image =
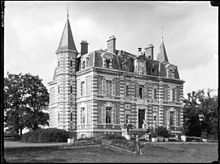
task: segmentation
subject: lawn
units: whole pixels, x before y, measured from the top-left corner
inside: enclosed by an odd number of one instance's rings
[[[127,162],[143,162],[147,163],[158,162],[163,163],[168,162],[172,162],[176,163],[181,162],[195,162],[197,163],[217,161],[218,157],[217,148],[218,145],[213,143],[209,144],[210,143],[186,144],[180,143],[176,144],[172,143],[162,144],[159,143],[155,144],[147,144],[143,149],[143,155],[133,155],[115,151],[105,148],[101,146],[81,148],[68,149],[64,149],[66,146],[42,147],[29,147],[5,148],[4,152],[6,161],[10,163],[15,163],[19,162],[26,163],[26,162],[31,163],[65,163],[72,162],[70,163],[79,162]]]

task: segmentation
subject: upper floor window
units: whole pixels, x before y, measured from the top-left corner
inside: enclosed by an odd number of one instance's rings
[[[81,83],[81,96],[85,95],[84,94],[84,91],[85,83],[83,80]]]
[[[70,121],[73,121],[73,113],[70,113]]]
[[[125,88],[126,93],[126,97],[130,96],[129,95],[129,85],[126,85],[126,90]]]
[[[112,81],[108,80],[106,80],[106,93],[109,97],[112,93]]]
[[[73,61],[71,59],[70,63],[70,67],[74,66],[73,65]]]
[[[58,95],[60,92],[60,86],[58,86]]]
[[[60,121],[60,113],[58,113],[58,121]]]
[[[73,91],[73,88],[71,84],[70,89],[70,93],[74,92]]]
[[[139,96],[142,100],[143,96],[143,86],[141,85],[139,85]]]
[[[106,107],[106,123],[111,123],[111,119],[112,107]]]
[[[157,89],[154,89],[154,99],[157,99]]]

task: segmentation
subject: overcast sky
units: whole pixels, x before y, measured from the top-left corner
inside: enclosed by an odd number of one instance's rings
[[[48,83],[52,78],[56,64],[56,56],[55,52],[58,46],[66,20],[67,5],[69,9],[69,18],[76,46],[79,52],[81,40],[87,40],[89,44],[89,51],[106,48],[106,42],[109,36],[113,35],[117,38],[116,43],[117,49],[137,54],[137,48],[146,46],[151,43],[155,46],[154,53],[154,59],[156,59],[159,51],[159,47],[161,40],[161,26],[163,26],[163,33],[165,45],[168,56],[169,62],[178,66],[180,78],[185,81],[184,88],[184,95],[194,90],[211,88],[218,89],[218,12],[217,7],[212,7],[209,1],[199,2],[152,2],[142,1],[138,2],[132,1],[115,1],[111,2],[105,1],[88,2],[90,1],[61,2],[57,1],[45,2],[26,1],[21,2],[5,1],[5,51],[4,74],[8,71],[11,73],[30,73],[34,75],[39,75],[48,89]]]

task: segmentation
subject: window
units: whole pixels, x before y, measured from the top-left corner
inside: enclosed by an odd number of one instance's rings
[[[170,121],[170,126],[174,126],[174,116],[175,112],[174,111],[170,111],[170,118],[169,123]]]
[[[170,101],[173,101],[173,89],[170,89]]]
[[[110,64],[110,59],[106,59],[106,68],[109,68]]]
[[[139,86],[139,96],[142,100],[143,96],[143,86]]]
[[[85,81],[81,82],[81,96],[85,95],[84,94],[84,90],[85,82],[83,82]]]
[[[126,85],[126,97],[130,96],[129,95],[129,85]]]
[[[73,121],[73,113],[70,113],[70,121]]]
[[[58,61],[58,67],[60,67],[60,61]]]
[[[85,61],[83,61],[82,64],[82,69],[85,69]]]
[[[72,93],[73,89],[72,84],[70,87],[70,93]]]
[[[82,107],[81,110],[81,124],[85,124],[86,120],[85,122],[85,107]]]
[[[175,101],[176,101],[176,94],[175,96],[176,91],[174,87],[172,90],[173,95],[172,96],[172,100]]]
[[[111,117],[112,107],[106,107],[106,123],[111,123]]]
[[[126,114],[125,119],[125,123],[128,124],[129,122],[129,114]]]
[[[73,65],[73,61],[71,59],[70,63],[70,67],[74,66]]]
[[[154,99],[157,99],[157,89],[154,89]]]
[[[58,113],[58,121],[60,121],[60,113]]]
[[[106,80],[106,94],[109,96],[111,96],[112,91],[111,86],[112,88],[112,81],[108,80]]]
[[[58,95],[60,92],[60,86],[58,86]]]

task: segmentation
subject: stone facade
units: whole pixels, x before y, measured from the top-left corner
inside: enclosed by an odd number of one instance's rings
[[[57,65],[54,75],[53,80],[49,83],[50,87],[50,127],[54,127],[77,132],[77,138],[93,136],[102,133],[114,133],[121,134],[125,124],[132,124],[135,129],[144,129],[157,126],[164,126],[168,128],[174,133],[179,133],[179,129],[183,124],[183,85],[184,81],[180,80],[177,66],[169,63],[163,40],[162,40],[157,60],[153,59],[154,53],[152,44],[148,45],[143,51],[140,47],[137,54],[132,54],[125,51],[116,49],[116,38],[113,36],[108,39],[107,44],[107,49],[88,52],[88,44],[85,40],[81,42],[81,54],[76,50],[69,21],[67,20],[57,52]]]

